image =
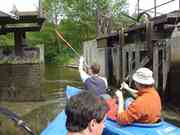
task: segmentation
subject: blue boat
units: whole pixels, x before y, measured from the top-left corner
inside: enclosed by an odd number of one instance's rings
[[[134,123],[130,125],[126,126],[119,125],[118,123],[107,118],[105,121],[105,127],[103,133],[103,135],[180,135],[180,128],[177,127],[167,122],[162,119],[161,122],[154,124],[150,124]],[[65,125],[66,120],[66,116],[64,111],[62,111],[55,119],[55,120],[50,123],[47,128],[42,131],[41,135],[67,135],[67,131]],[[80,89],[73,87],[67,86],[66,88],[66,92],[67,98],[79,93],[80,91]]]

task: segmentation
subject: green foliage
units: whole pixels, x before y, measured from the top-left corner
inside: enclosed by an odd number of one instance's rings
[[[1,45],[6,46],[13,46],[14,42],[14,37],[12,33],[11,33],[4,35],[0,35],[0,46],[3,46]]]
[[[54,31],[52,24],[46,22],[43,27],[41,31],[42,32],[29,32],[28,35],[28,42],[30,42],[30,44],[35,45],[38,43],[39,44],[45,44],[45,45],[47,44],[51,44],[56,39]]]
[[[57,55],[58,55],[57,45],[58,47],[58,45],[56,41],[56,36],[54,32],[53,25],[49,23],[45,23],[43,28],[41,32],[32,32],[28,33],[28,43],[32,46],[34,46],[38,44],[43,44],[45,48],[45,61],[48,63],[56,63],[57,61],[55,60]]]
[[[28,33],[28,41],[32,47],[33,46],[39,44],[43,44],[45,48],[45,62],[48,63],[67,63],[68,61],[73,55],[72,51],[68,48],[65,48],[64,42],[60,41],[54,31],[54,27],[53,24],[46,22],[41,32],[34,32]],[[68,39],[69,35],[67,34],[68,35],[63,35],[65,36],[64,38],[71,41],[70,43],[74,44],[75,42],[76,44],[77,40],[74,40]],[[66,31],[68,31],[68,29],[66,29],[66,25],[65,28],[62,28]],[[64,24],[67,25],[69,24],[67,23]],[[69,33],[72,33],[71,30]],[[77,46],[74,48],[78,48]]]
[[[127,0],[43,0],[43,8],[45,13],[47,17],[47,20],[42,28],[41,32],[29,32],[27,35],[28,43],[33,46],[39,44],[43,44],[45,47],[45,61],[48,63],[67,63],[76,56],[71,49],[65,47],[65,43],[60,39],[56,36],[54,29],[56,28],[72,46],[74,48],[79,52],[82,50],[82,42],[88,40],[96,38],[96,17],[97,9],[101,11],[101,13],[105,13],[109,12],[112,16],[113,24],[116,28],[121,27],[125,24],[130,22],[126,17],[122,16],[122,12],[127,14]],[[6,36],[0,36],[0,44],[7,45],[13,44],[13,34],[9,34]]]
[[[44,0],[44,9],[47,14],[47,20],[49,24],[55,23],[57,29],[62,33],[64,37],[79,53],[82,48],[82,42],[86,40],[89,40],[95,38],[96,34],[96,16],[97,8],[103,13],[110,11],[113,17],[113,20],[114,26],[123,26],[121,25],[126,24],[130,21],[127,18],[121,15],[121,12],[127,13],[127,0]],[[65,48],[64,47],[64,43],[60,40],[54,34],[50,32],[54,36],[53,39],[48,39],[52,36],[49,35],[47,42],[45,42],[46,60],[48,62],[54,63],[55,62],[69,62],[66,60],[75,56],[71,49]],[[53,30],[53,25],[52,28]]]

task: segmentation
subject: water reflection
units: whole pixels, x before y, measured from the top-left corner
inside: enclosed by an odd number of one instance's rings
[[[82,83],[79,76],[79,73],[77,69],[66,68],[59,65],[45,65],[45,70],[43,86],[44,87],[43,94],[45,100],[44,101],[34,102],[1,102],[0,105],[6,107],[10,110],[17,113],[19,115],[27,122],[34,131],[38,134],[42,131],[41,130],[45,128],[49,122],[53,120],[58,113],[61,112],[64,107],[65,103],[65,99],[64,88],[68,85],[79,87],[82,87]],[[5,121],[8,119],[0,119],[0,122],[4,125],[0,124],[0,134],[3,135],[13,135],[17,134],[20,135],[25,133],[23,132],[19,133],[19,129],[14,126],[15,127],[10,126],[12,125],[10,121]]]

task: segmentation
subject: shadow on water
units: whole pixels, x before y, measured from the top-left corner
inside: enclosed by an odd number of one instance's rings
[[[21,116],[25,121],[29,123],[30,127],[38,134],[47,126],[49,122],[53,120],[58,113],[61,112],[64,107],[65,103],[65,99],[64,88],[68,85],[78,87],[82,87],[82,83],[80,79],[78,70],[76,69],[67,68],[57,65],[46,65],[45,68],[44,80],[43,85],[43,94],[45,98],[45,101],[35,102],[1,102],[0,105],[3,107],[5,107]],[[0,134],[3,135],[17,135],[15,134],[21,135],[26,134],[17,128],[8,120],[0,117]]]

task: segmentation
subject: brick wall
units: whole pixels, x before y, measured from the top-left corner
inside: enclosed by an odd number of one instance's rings
[[[23,101],[38,100],[42,100],[43,97],[42,92],[43,86],[42,88],[43,74],[44,68],[43,64],[1,64],[0,67],[0,100],[6,100]]]

